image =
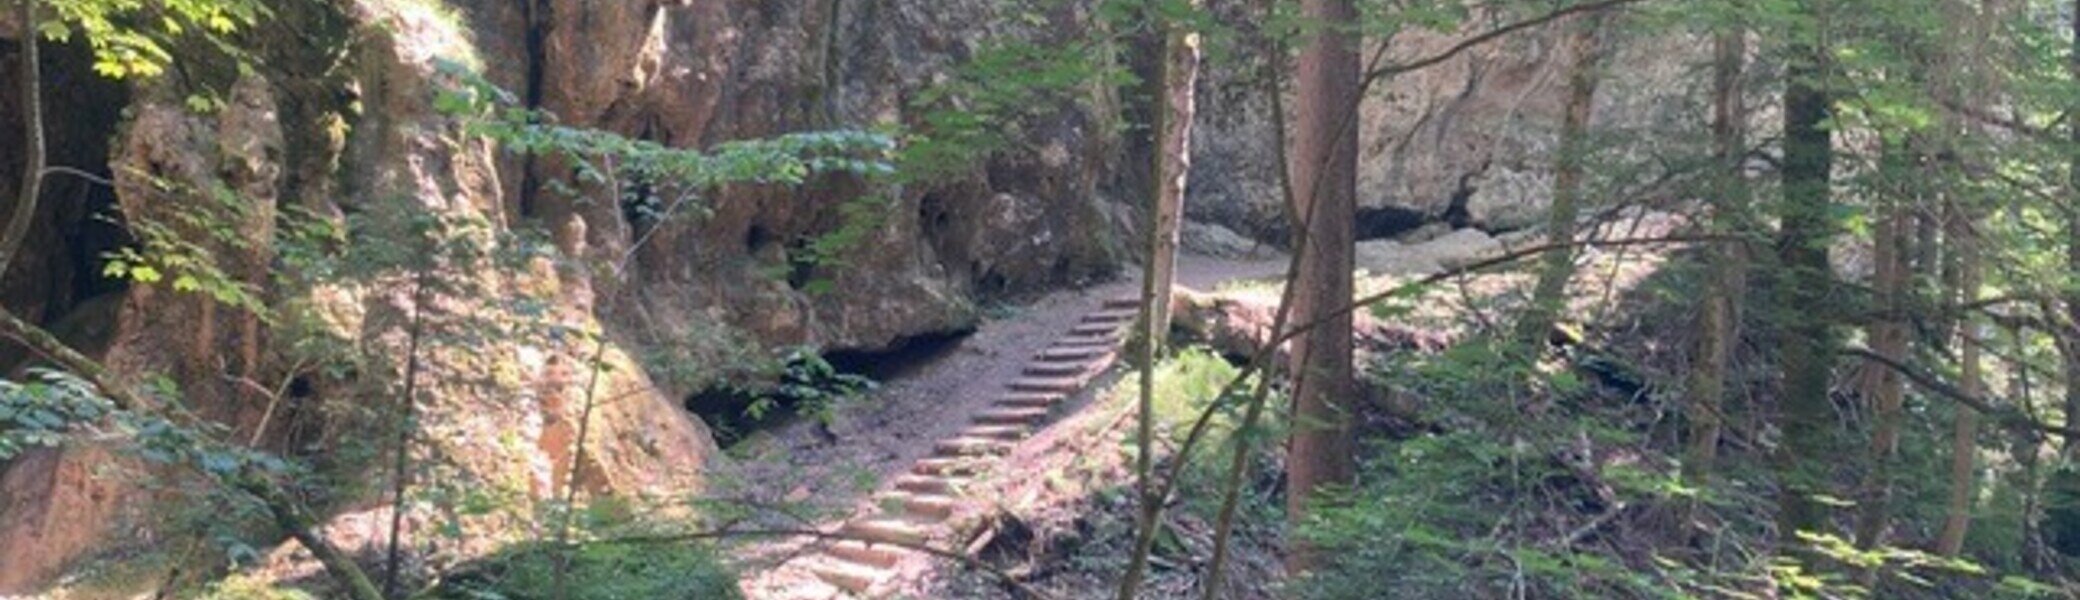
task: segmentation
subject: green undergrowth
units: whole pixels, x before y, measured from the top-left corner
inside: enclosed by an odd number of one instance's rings
[[[712,549],[704,545],[654,545],[649,544],[589,544],[571,554],[564,584],[568,590],[567,600],[725,600],[741,598],[735,574],[724,568]],[[555,570],[560,555],[546,544],[529,544],[511,548],[478,564],[471,572],[444,584],[435,597],[445,600],[531,600],[555,598]]]
[[[1240,373],[1240,368],[1204,346],[1191,346],[1159,360],[1156,367],[1153,405],[1159,453],[1173,452],[1186,441],[1196,420],[1210,408],[1213,414],[1182,472],[1178,487],[1189,511],[1209,518],[1217,512],[1220,501],[1219,489],[1229,466],[1254,379],[1232,391],[1224,388]],[[1273,395],[1261,417],[1250,445],[1253,473],[1267,473],[1279,438],[1284,399]],[[1106,393],[1107,404],[1134,411],[1140,396],[1140,375],[1130,371]],[[1120,450],[1131,465],[1135,450],[1129,435]],[[1257,495],[1244,506],[1269,507],[1268,499]]]

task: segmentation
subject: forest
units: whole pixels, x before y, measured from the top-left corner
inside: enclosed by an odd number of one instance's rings
[[[0,0],[0,494],[0,599],[392,600],[857,599],[2080,599],[2080,3],[2063,0]]]

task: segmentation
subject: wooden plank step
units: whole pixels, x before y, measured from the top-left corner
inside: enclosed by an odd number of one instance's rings
[[[1012,443],[1001,438],[973,437],[965,435],[938,441],[934,445],[934,453],[939,456],[979,456],[1008,454],[1012,448]]]
[[[903,519],[882,517],[861,519],[847,523],[841,530],[847,537],[878,543],[920,545],[928,541],[931,531],[926,525]]]
[[[896,489],[905,492],[923,494],[956,495],[968,480],[963,477],[911,475],[898,478]]]
[[[1075,361],[1067,361],[1063,362],[1040,362],[1028,363],[1021,373],[1029,376],[1048,377],[1060,377],[1082,375],[1092,370],[1092,366],[1089,362]]]
[[[933,476],[955,476],[972,475],[980,472],[986,468],[985,461],[972,457],[926,457],[913,464],[911,472],[918,475]]]
[[[871,566],[850,562],[833,557],[828,559],[817,561],[809,565],[811,572],[824,581],[854,594],[865,594],[889,575],[888,571]]]
[[[1102,310],[1086,314],[1081,320],[1085,323],[1098,323],[1123,324],[1139,319],[1140,311],[1138,307],[1128,309],[1118,309]]]
[[[995,402],[998,406],[1016,408],[1049,408],[1064,398],[1065,394],[1046,392],[1013,392],[999,398]]]
[[[1074,393],[1082,387],[1084,382],[1082,378],[1076,377],[1023,377],[1012,382],[1010,386],[1013,390],[1031,392],[1048,392],[1064,394]]]
[[[972,420],[977,423],[991,425],[1029,425],[1044,420],[1049,416],[1051,411],[1045,408],[991,408],[977,413]]]
[[[1124,296],[1107,299],[1103,303],[1101,308],[1109,310],[1134,308],[1137,310],[1141,303],[1141,299],[1137,296]]]
[[[959,435],[964,438],[971,438],[1001,440],[1009,442],[1020,440],[1026,437],[1028,429],[1021,425],[976,425],[963,430]]]
[[[1097,323],[1083,323],[1070,328],[1069,333],[1073,336],[1088,336],[1117,335],[1125,329],[1125,325],[1118,323],[1101,322]]]
[[[1036,357],[1040,360],[1051,361],[1084,361],[1102,358],[1110,355],[1116,351],[1109,345],[1094,345],[1053,347],[1042,350]]]
[[[885,569],[892,567],[908,552],[904,549],[886,544],[873,544],[850,540],[843,540],[825,547],[825,553],[854,563]]]
[[[905,512],[910,518],[928,522],[939,522],[950,518],[958,502],[954,497],[935,494],[898,493],[892,495],[891,499],[899,502]]]
[[[1124,330],[1103,334],[1072,334],[1058,339],[1053,345],[1054,347],[1073,348],[1096,346],[1117,346],[1124,338]]]

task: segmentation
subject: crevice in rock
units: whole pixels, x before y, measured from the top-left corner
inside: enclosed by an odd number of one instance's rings
[[[1487,170],[1485,166],[1481,169],[1473,170],[1461,175],[1456,189],[1453,193],[1441,218],[1454,229],[1463,229],[1471,226],[1471,218],[1469,208],[1470,201],[1479,189],[1472,183],[1474,179]]]
[[[1359,208],[1355,215],[1355,236],[1358,241],[1396,238],[1422,227],[1434,221],[1432,217],[1420,211],[1394,206]]]
[[[548,30],[552,26],[550,0],[524,0],[524,16],[526,23],[524,50],[524,84],[523,99],[526,108],[537,109],[541,107],[544,94]],[[518,196],[518,209],[522,217],[540,216],[540,208],[535,200],[540,183],[537,173],[537,158],[530,153],[523,158],[520,169],[521,185],[515,192]]]
[[[916,373],[920,369],[949,355],[973,332],[972,327],[945,331],[929,332],[899,339],[883,349],[875,350],[843,349],[825,352],[825,360],[841,372],[862,375],[878,381],[900,378]]]
[[[810,388],[825,394],[837,393],[830,389],[844,384],[835,380],[839,377],[863,377],[877,382],[908,376],[956,351],[973,329],[932,332],[901,338],[880,349],[838,349],[825,352],[821,358],[835,372],[834,376],[816,375],[816,369],[797,364],[786,367],[798,373],[783,386],[771,382],[752,384],[726,382],[691,394],[684,401],[685,408],[711,427],[718,444],[727,447],[765,430],[783,426],[806,417],[814,417],[832,396],[811,400],[798,396],[805,390],[787,388]]]

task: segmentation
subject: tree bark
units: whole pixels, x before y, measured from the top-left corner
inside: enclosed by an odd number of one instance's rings
[[[1826,475],[1817,465],[1827,462],[1832,408],[1828,393],[1835,353],[1831,317],[1824,312],[1834,290],[1829,247],[1833,236],[1831,190],[1833,155],[1830,132],[1826,127],[1832,111],[1830,94],[1823,86],[1828,73],[1828,49],[1822,46],[1823,34],[1808,31],[1788,39],[1787,85],[1784,92],[1782,182],[1783,202],[1779,205],[1778,280],[1773,318],[1780,320],[1778,365],[1782,378],[1779,424],[1784,437],[1773,458],[1779,485],[1778,544],[1786,548],[1799,546],[1798,532],[1818,532],[1826,523],[1824,508],[1814,497],[1827,492]],[[1805,17],[1823,21],[1826,0],[1811,0],[1804,5]]]
[[[1977,411],[1956,411],[1951,436],[1951,459],[1948,472],[1950,488],[1947,498],[1944,523],[1937,538],[1936,551],[1939,555],[1955,557],[1961,550],[1970,524],[1970,512],[1975,485],[1978,423],[1979,417]],[[1950,241],[1957,264],[1956,279],[1951,289],[1960,303],[1976,300],[1980,280],[1979,249],[1968,210],[1957,210],[1950,223],[1951,231]],[[1976,327],[1969,318],[1960,318],[1955,327],[1960,367],[1959,389],[1967,395],[1979,396],[1983,389],[1981,356]]]
[[[1304,241],[1297,249],[1301,266],[1295,281],[1293,320],[1298,323],[1320,323],[1297,340],[1288,366],[1293,382],[1292,432],[1288,450],[1288,518],[1295,527],[1306,522],[1317,493],[1325,488],[1349,483],[1354,476],[1353,447],[1345,403],[1353,396],[1351,314],[1342,310],[1353,298],[1352,268],[1358,135],[1353,123],[1359,107],[1360,65],[1356,37],[1345,26],[1358,22],[1353,0],[1302,0],[1301,11],[1306,22],[1324,25],[1301,50],[1295,73],[1298,107],[1292,158],[1297,208],[1309,215]],[[1285,561],[1289,573],[1302,573],[1322,565],[1322,557],[1302,544],[1295,544]]]
[[[1898,361],[1905,361],[1908,344],[1904,297],[1908,276],[1904,248],[1910,217],[1909,197],[1905,190],[1896,190],[1884,204],[1873,234],[1873,285],[1877,315],[1867,326],[1867,336],[1873,352]],[[1859,494],[1861,502],[1855,533],[1857,546],[1867,550],[1880,544],[1888,517],[1892,460],[1896,454],[1901,430],[1904,381],[1896,371],[1873,364],[1864,371],[1863,394],[1872,404],[1874,422],[1868,467]],[[1893,148],[1885,159],[1885,169],[1901,177],[1914,164],[1912,148]]]
[[[2060,332],[2057,348],[2062,352],[2065,384],[2064,403],[2066,423],[2080,423],[2080,286],[2068,285],[2064,295],[2066,331]],[[2070,272],[2080,273],[2080,202],[2074,201],[2080,198],[2080,150],[2074,150],[2070,158],[2067,186],[2067,261]],[[2080,83],[2080,37],[2075,37],[2069,57],[2069,78]],[[2080,149],[2080,119],[2067,119],[2068,137]],[[2070,26],[2073,35],[2080,36],[2080,1],[2075,1]],[[2080,461],[2080,445],[2066,444],[2063,450],[2068,461]],[[2080,105],[2070,110],[2080,111]]]
[[[1598,12],[1581,17],[1569,39],[1570,52],[1576,63],[1569,70],[1567,99],[1565,103],[1558,155],[1555,166],[1553,202],[1548,213],[1547,234],[1551,240],[1568,241],[1575,238],[1581,208],[1583,165],[1589,151],[1588,128],[1592,116],[1602,54],[1600,37],[1606,13]],[[1543,259],[1526,314],[1519,324],[1518,338],[1535,357],[1567,303],[1566,287],[1572,276],[1577,253],[1571,249],[1549,253]]]
[[[1163,39],[1162,56],[1156,73],[1161,87],[1152,125],[1157,151],[1152,154],[1151,225],[1147,279],[1152,287],[1151,322],[1151,345],[1159,349],[1165,344],[1171,318],[1171,303],[1186,188],[1190,166],[1190,139],[1195,112],[1195,91],[1200,59],[1200,39],[1198,33],[1155,14],[1153,26],[1160,28]],[[1199,0],[1190,0],[1190,5],[1196,10]],[[1155,11],[1159,0],[1150,4]]]
[[[1739,338],[1741,301],[1746,291],[1746,257],[1744,245],[1727,243],[1710,246],[1698,355],[1689,380],[1689,436],[1683,463],[1684,479],[1692,485],[1701,485],[1709,479],[1724,426],[1722,403],[1733,350]],[[1736,28],[1714,35],[1712,133],[1717,174],[1713,191],[1717,205],[1710,224],[1714,233],[1725,235],[1749,231],[1747,215],[1749,200],[1743,169],[1746,112],[1741,83],[1746,51],[1746,29]]]
[[[0,276],[4,276],[23,244],[36,214],[47,157],[41,98],[40,41],[35,21],[38,0],[20,0],[17,4],[17,19],[20,29],[20,50],[18,55],[23,83],[18,91],[23,109],[25,160],[15,206],[0,236]]]

